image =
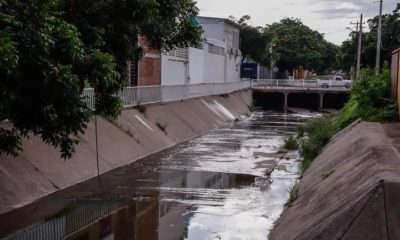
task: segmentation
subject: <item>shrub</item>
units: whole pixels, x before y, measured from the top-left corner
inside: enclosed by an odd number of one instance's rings
[[[393,121],[398,120],[397,104],[390,99],[390,71],[386,68],[381,75],[376,76],[372,70],[364,70],[361,79],[354,82],[352,90],[352,94],[350,100],[338,114],[309,120],[304,124],[298,127],[298,136],[302,137],[306,131],[308,135],[308,140],[301,141],[300,153],[303,158],[302,171],[303,174],[308,169],[315,157],[317,157],[323,148],[330,140],[334,134],[354,121],[358,119],[366,121],[378,122]]]
[[[166,133],[166,129],[168,125],[169,124],[159,122],[158,120],[156,123],[156,124],[159,129],[165,133]]]
[[[340,127],[344,127],[353,121],[359,118],[366,121],[379,122],[394,121],[398,120],[398,116],[396,103],[391,98],[391,92],[390,70],[384,69],[382,74],[376,76],[372,70],[363,70],[361,80],[355,81],[352,90],[352,95],[349,101],[340,112],[337,118],[337,122]]]
[[[298,184],[293,184],[295,185],[290,186],[288,190],[289,194],[289,198],[285,206],[290,207],[291,207],[293,203],[297,200],[300,195],[300,186],[299,188]]]
[[[290,136],[285,139],[284,148],[288,150],[297,150],[299,147],[298,141],[296,137],[294,136]]]
[[[329,142],[331,138],[339,129],[336,124],[333,116],[327,116],[308,120],[303,126],[304,131],[308,133],[308,139],[302,142],[300,148],[300,153],[303,158],[302,171],[303,173],[308,169],[312,162],[320,153],[325,145]]]
[[[137,107],[138,111],[143,114],[147,113],[146,112],[146,106],[143,105],[139,103],[138,102]]]
[[[322,180],[325,180],[331,176],[335,171],[336,170],[332,169],[330,170],[329,170],[325,172],[321,175]]]

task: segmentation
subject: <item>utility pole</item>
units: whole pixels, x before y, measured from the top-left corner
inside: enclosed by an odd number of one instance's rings
[[[379,17],[377,39],[377,46],[376,63],[376,75],[379,75],[380,71],[380,65],[381,47],[381,43],[382,25],[382,16],[383,0],[380,0],[380,6]]]
[[[357,56],[357,62],[356,75],[356,79],[359,79],[361,70],[361,58],[362,42],[363,24],[363,14],[361,14],[360,18],[360,22],[354,23],[350,23],[353,24],[357,24],[357,30],[359,33],[358,45]]]
[[[363,15],[361,14],[359,26],[359,38],[358,45],[357,62],[357,68],[356,79],[359,79],[360,75],[361,67],[361,55],[362,43],[363,25]]]

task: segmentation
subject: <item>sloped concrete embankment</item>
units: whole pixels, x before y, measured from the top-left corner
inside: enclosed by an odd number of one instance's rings
[[[145,106],[141,113],[136,109],[125,110],[116,122],[112,123],[102,118],[98,118],[99,163],[101,173],[126,165],[153,153],[163,150],[202,134],[212,129],[226,125],[249,114],[249,106],[252,101],[252,94],[250,90],[234,93],[224,97],[220,96],[207,97],[162,105],[153,105]],[[0,155],[0,213],[6,212],[34,201],[39,198],[96,176],[97,170],[94,123],[90,122],[84,135],[79,136],[81,142],[74,157],[66,161],[61,159],[59,151],[44,143],[38,137],[32,137],[23,141],[23,152],[17,157]]]
[[[333,138],[332,142],[326,147],[320,156],[316,159],[299,184],[300,188],[300,195],[291,208],[286,209],[269,237],[273,240],[280,239],[284,240],[297,239],[358,239],[362,240],[369,239],[400,239],[400,160],[399,156],[400,142],[400,124],[390,124],[368,123],[364,122],[346,129]]]

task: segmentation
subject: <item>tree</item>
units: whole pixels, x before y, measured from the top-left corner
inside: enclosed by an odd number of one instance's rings
[[[126,84],[127,76],[126,64],[128,60],[140,56],[141,51],[137,46],[137,34],[144,34],[154,49],[171,49],[176,46],[181,47],[195,44],[200,40],[201,32],[200,27],[195,24],[193,17],[197,15],[198,10],[192,0],[156,0],[152,1],[128,0],[14,0],[0,3],[0,121],[4,121],[0,128],[0,153],[17,155],[21,148],[21,139],[32,134],[40,136],[44,142],[60,148],[62,158],[71,157],[78,143],[77,134],[83,133],[92,115],[99,114],[112,119],[117,118],[122,108],[121,101],[117,95]],[[85,85],[93,87],[96,93],[96,107],[95,112],[88,108],[82,95]],[[5,120],[11,124],[4,124]]]
[[[391,62],[391,55],[394,50],[400,47],[400,4],[398,4],[395,10],[390,14],[382,15],[382,35],[381,64],[383,65]],[[363,68],[374,68],[376,61],[376,52],[378,20],[378,15],[368,21],[370,31],[363,32],[361,62]],[[343,69],[349,70],[351,66],[355,66],[356,62],[356,52],[358,41],[358,34],[353,32],[346,41],[343,42],[341,47],[339,60]]]
[[[240,35],[241,41],[241,50],[244,58],[250,59],[264,66],[269,66],[271,61],[272,56],[271,55],[269,49],[272,43],[274,38],[274,34],[267,28],[259,27],[253,27],[247,23],[251,18],[247,15],[241,18],[238,22],[241,26],[241,31]]]
[[[291,71],[297,67],[302,66],[307,69],[314,70],[321,73],[325,71],[336,67],[336,58],[338,47],[335,45],[326,41],[321,33],[312,30],[306,26],[299,19],[284,18],[280,22],[271,24],[268,28],[276,34],[276,45],[273,50],[278,54],[278,60],[277,64],[281,71],[287,70]]]

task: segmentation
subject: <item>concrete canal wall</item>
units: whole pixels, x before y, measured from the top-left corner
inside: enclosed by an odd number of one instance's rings
[[[364,239],[400,239],[400,210],[399,206],[400,200],[400,124],[363,123],[351,126],[339,133],[315,160],[300,182],[300,195],[291,208],[286,209],[269,237],[273,240],[308,239]]]
[[[252,94],[251,89],[230,94],[226,96],[215,96],[170,103],[163,105],[149,105],[140,110],[136,109],[125,110],[116,122],[112,123],[102,118],[98,118],[98,130],[99,158],[100,172],[104,173],[180,143],[200,135],[212,129],[224,126],[238,119],[245,118],[250,113],[248,107],[252,102]],[[74,157],[66,161],[61,159],[59,151],[46,144],[38,138],[33,136],[23,140],[23,151],[17,158],[0,154],[0,214],[32,202],[40,198],[93,177],[97,176],[97,170],[95,136],[95,127],[93,121],[89,123],[85,134],[79,136],[80,144]]]

